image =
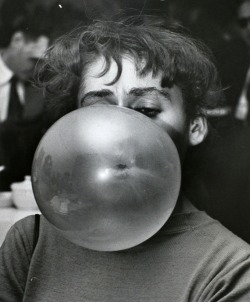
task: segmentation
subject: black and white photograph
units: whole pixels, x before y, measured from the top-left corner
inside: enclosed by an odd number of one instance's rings
[[[250,302],[250,19],[250,0],[0,0],[0,302]]]

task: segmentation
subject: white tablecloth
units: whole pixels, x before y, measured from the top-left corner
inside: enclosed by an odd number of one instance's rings
[[[0,208],[0,246],[2,245],[2,241],[3,242],[7,232],[12,225],[17,221],[27,216],[32,215],[38,213],[40,213],[39,210],[22,210],[12,207],[8,208]]]

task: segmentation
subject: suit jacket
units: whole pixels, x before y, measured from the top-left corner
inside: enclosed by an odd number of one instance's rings
[[[46,118],[44,112],[44,99],[41,91],[30,84],[26,84],[25,87],[25,98],[23,116],[21,120],[16,122],[6,120],[0,123],[0,165],[5,165],[5,170],[0,173],[0,191],[10,190],[11,183],[21,181],[23,180],[25,175],[30,175],[34,153],[41,138],[47,128],[46,123]]]

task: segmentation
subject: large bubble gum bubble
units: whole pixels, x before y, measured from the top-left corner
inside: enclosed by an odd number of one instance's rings
[[[47,220],[65,237],[70,241],[80,246],[99,251],[115,251],[133,247],[145,241],[155,234],[166,223],[174,208],[178,197],[180,186],[180,165],[178,153],[174,144],[166,132],[147,117],[130,109],[104,105],[87,107],[71,112],[59,120],[50,128],[42,139],[38,147],[34,158],[32,176],[32,184],[36,200],[41,211]]]

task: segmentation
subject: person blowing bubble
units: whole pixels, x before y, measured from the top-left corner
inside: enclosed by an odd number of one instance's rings
[[[50,181],[42,180],[40,189],[36,188],[40,169],[46,170],[46,174],[53,182],[51,188],[57,185],[68,194],[66,201],[60,209],[51,197],[53,205],[47,203],[54,215],[45,211],[38,220],[32,215],[18,222],[10,229],[1,248],[0,257],[0,301],[7,301],[132,301],[172,301],[176,302],[189,301],[250,301],[250,249],[248,245],[206,214],[196,209],[180,190],[177,195],[171,214],[163,225],[151,236],[132,246],[119,249],[98,249],[76,243],[74,239],[63,235],[70,229],[73,237],[75,229],[69,227],[67,214],[74,197],[70,197],[75,183],[68,180],[69,175],[61,178],[52,176],[55,158],[42,155],[46,151],[45,144],[41,143],[34,168],[33,183],[37,196]],[[157,126],[157,131],[171,138],[177,149],[181,164],[185,161],[185,154],[188,148],[199,144],[206,138],[208,128],[205,111],[216,103],[220,97],[220,87],[216,69],[203,46],[181,33],[168,29],[158,21],[141,18],[122,20],[118,22],[106,22],[98,21],[62,37],[47,51],[39,75],[40,84],[47,92],[52,107],[60,111],[62,116],[67,112],[78,109],[61,118],[52,128],[59,132],[60,125],[66,121],[75,127],[79,116],[85,115],[88,123],[88,113],[98,112],[93,127],[103,120],[106,111],[110,112],[110,120],[112,125],[113,111],[139,123],[143,118],[145,136],[150,129]],[[54,134],[55,141],[50,140],[49,148],[57,150],[57,144],[63,136]],[[77,185],[82,174],[77,167],[82,164],[80,160],[75,169],[74,179]],[[73,225],[81,226],[83,222],[79,216],[77,221],[71,220]],[[100,149],[105,143],[107,132],[100,139]],[[92,217],[102,217],[98,207]],[[57,196],[61,194],[57,188],[56,193],[47,192],[47,194]],[[79,132],[76,136],[77,144],[84,148],[78,140]],[[71,146],[67,146],[66,153],[70,154]],[[95,132],[87,134],[93,140]],[[118,207],[114,214],[123,212]],[[113,120],[114,128],[120,123]],[[118,164],[118,169],[125,169],[123,165]],[[116,217],[110,217],[110,221],[116,221]],[[53,130],[47,134],[50,139]],[[85,131],[83,126],[78,132]],[[140,136],[136,142],[140,144]],[[60,203],[60,198],[55,199]]]

